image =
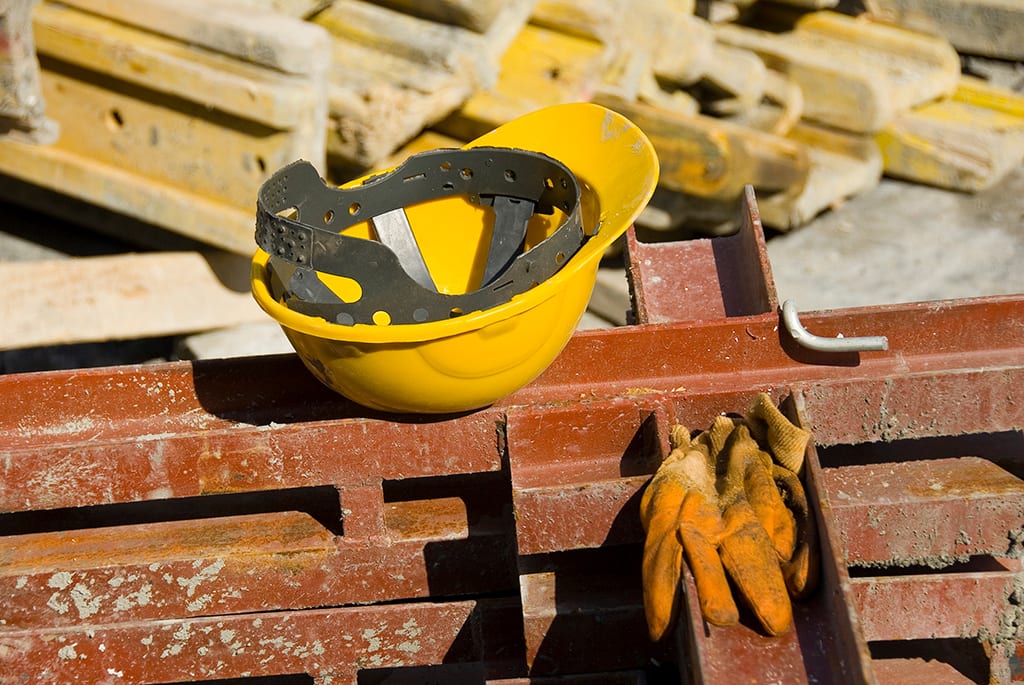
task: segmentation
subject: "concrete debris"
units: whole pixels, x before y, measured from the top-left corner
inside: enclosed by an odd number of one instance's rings
[[[39,0],[7,0],[0,4],[0,135],[17,135],[33,142],[49,143],[56,139],[58,132],[57,124],[45,116],[45,102],[41,91],[39,67],[31,24],[32,10]]]

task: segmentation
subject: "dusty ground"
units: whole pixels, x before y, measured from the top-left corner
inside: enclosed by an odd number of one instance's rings
[[[808,310],[1015,293],[1024,293],[1024,167],[1019,169],[993,188],[974,195],[960,194],[885,178],[878,188],[818,217],[813,223],[788,234],[773,236],[767,244],[780,299],[792,299],[801,310]]]

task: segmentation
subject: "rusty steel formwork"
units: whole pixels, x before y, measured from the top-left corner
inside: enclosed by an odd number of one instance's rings
[[[451,417],[376,415],[320,387],[293,355],[0,376],[0,536],[0,683],[160,683],[253,678],[278,683],[483,682],[656,683],[914,683],[1007,682],[1024,677],[1024,576],[1019,562],[1024,516],[1024,295],[809,312],[800,323],[823,339],[886,335],[889,350],[814,350],[801,345],[783,322],[752,192],[747,191],[742,230],[733,236],[658,245],[626,241],[634,323],[617,329],[579,332],[541,378],[490,408]],[[689,577],[678,624],[663,644],[648,642],[641,604],[639,494],[667,451],[672,423],[703,429],[719,412],[742,412],[764,390],[813,435],[803,475],[819,524],[822,564],[819,590],[795,606],[795,629],[780,638],[765,637],[750,619],[729,629],[702,622]]]

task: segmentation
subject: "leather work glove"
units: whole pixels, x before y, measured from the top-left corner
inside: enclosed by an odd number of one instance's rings
[[[686,428],[674,425],[671,436],[672,449],[645,490],[639,509],[646,534],[642,568],[645,612],[652,640],[663,638],[677,611],[682,565],[684,555],[694,578],[702,614],[709,623],[726,626],[738,623],[739,613],[729,582],[729,578],[768,634],[778,635],[788,631],[792,623],[791,597],[802,597],[812,590],[817,578],[817,540],[813,519],[798,475],[809,435],[789,422],[762,392],[745,419],[718,416],[710,428],[692,438]],[[777,445],[787,462],[781,464]]]

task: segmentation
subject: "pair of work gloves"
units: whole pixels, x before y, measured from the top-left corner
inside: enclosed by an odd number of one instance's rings
[[[674,620],[677,609],[684,553],[695,583],[702,614],[707,622],[725,627],[739,622],[739,610],[733,596],[733,586],[770,636],[788,632],[793,622],[791,599],[807,595],[817,581],[818,559],[816,526],[799,478],[809,434],[789,421],[764,392],[759,394],[745,418],[718,416],[711,427],[693,437],[684,426],[673,426],[670,438],[672,449],[646,488],[641,501],[641,519],[646,533],[642,569],[645,612],[651,639],[660,640]]]

